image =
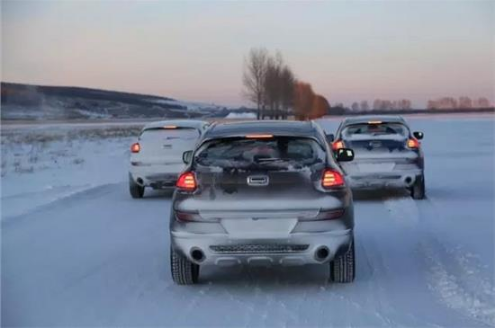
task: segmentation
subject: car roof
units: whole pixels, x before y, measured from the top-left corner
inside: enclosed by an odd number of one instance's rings
[[[343,123],[346,125],[365,123],[367,123],[370,121],[380,121],[388,123],[400,123],[404,124],[405,120],[400,116],[396,115],[365,115],[363,116],[349,117],[345,118]]]
[[[164,120],[162,121],[158,121],[149,123],[144,126],[143,130],[159,128],[168,125],[172,125],[180,127],[191,128],[195,128],[199,129],[200,128],[204,125],[208,123],[207,122],[199,120]]]
[[[277,121],[267,120],[265,121],[248,121],[224,123],[220,123],[213,126],[206,132],[205,139],[211,139],[229,137],[245,136],[247,134],[266,134],[290,136],[308,136],[317,137],[317,130],[314,123],[311,121],[291,121],[279,120]]]

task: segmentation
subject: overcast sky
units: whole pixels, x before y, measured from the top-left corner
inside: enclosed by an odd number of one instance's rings
[[[407,98],[421,108],[429,98],[444,96],[485,96],[495,103],[495,1],[434,1],[285,2],[213,2],[49,1],[2,1],[2,81],[52,85],[82,86],[154,94],[182,99],[230,105],[248,104],[243,98],[241,80],[244,57],[251,47],[263,46],[272,51],[280,50],[299,78],[312,84],[315,91],[326,97],[332,103],[343,102],[349,105],[354,100],[392,99]]]

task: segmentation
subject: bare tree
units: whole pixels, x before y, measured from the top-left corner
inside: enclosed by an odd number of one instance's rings
[[[294,97],[295,77],[292,71],[289,66],[285,65],[282,70],[280,75],[281,81],[281,96],[282,110],[283,108],[282,115],[282,119],[287,119],[289,108],[293,107],[294,101]]]
[[[472,101],[470,97],[463,96],[465,97],[459,97],[459,102],[458,104],[459,108],[464,109],[471,109],[472,107]]]
[[[310,119],[314,119],[322,117],[328,114],[330,107],[330,105],[326,98],[320,95],[316,94],[313,98],[312,107],[310,114]]]
[[[459,108],[459,105],[456,99],[452,97],[443,97],[435,100],[429,100],[427,106],[428,109],[455,109]]]
[[[281,58],[279,57],[276,59],[270,56],[267,61],[265,80],[264,86],[265,92],[264,101],[269,110],[269,115],[272,120],[277,114],[280,101],[281,88],[280,87],[280,74]]]
[[[373,108],[374,110],[378,110],[382,109],[382,100],[378,99],[376,99],[373,103]]]
[[[258,113],[258,119],[264,119],[267,114],[271,119],[287,118],[289,108],[293,107],[294,102],[295,76],[290,67],[285,63],[281,52],[277,51],[275,55],[271,56],[265,48],[252,48],[245,62],[243,78],[244,91],[245,97],[257,105]]]
[[[244,93],[248,100],[256,104],[257,108],[257,118],[260,119],[263,110],[262,108],[265,96],[265,84],[267,65],[269,57],[268,51],[264,48],[252,48],[249,53],[247,58],[245,60],[243,77]]]
[[[438,104],[437,101],[433,100],[428,100],[427,105],[427,109],[436,109],[438,108]]]
[[[358,103],[357,102],[353,102],[355,103],[352,103],[351,107],[352,111],[359,111],[360,107]]]
[[[433,100],[429,100],[427,103],[427,109],[462,109],[483,108],[490,108],[490,103],[488,99],[484,97],[482,97],[473,100],[469,97],[465,96],[462,96],[457,99],[452,97],[444,97]]]
[[[401,109],[406,110],[410,110],[412,107],[412,103],[411,101],[407,99],[403,99],[402,101],[401,99]]]
[[[489,108],[490,106],[490,102],[487,98],[483,97],[479,97],[477,101],[477,108]]]
[[[368,102],[369,101],[363,100],[365,101],[361,101],[360,107],[362,111],[368,111],[370,108]]]
[[[297,80],[295,84],[294,97],[294,110],[296,119],[301,120],[307,120],[310,116],[314,98],[315,96],[311,84],[302,82]]]

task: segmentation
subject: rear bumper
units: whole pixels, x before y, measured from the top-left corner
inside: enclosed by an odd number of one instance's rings
[[[172,171],[170,167],[159,165],[155,165],[153,166],[131,166],[129,172],[132,179],[138,184],[142,186],[156,188],[154,189],[167,188],[174,187],[177,179],[182,169],[175,168]]]
[[[195,263],[222,266],[229,266],[243,264],[268,266],[273,265],[281,265],[288,266],[325,263],[332,260],[335,256],[347,252],[353,239],[352,229],[345,229],[325,232],[297,233],[291,233],[288,238],[281,238],[265,236],[261,239],[232,239],[226,234],[206,234],[190,233],[182,231],[171,231],[171,238],[172,247]],[[203,256],[200,261],[192,256],[193,252],[199,250]]]
[[[346,176],[346,180],[351,188],[355,189],[388,188],[406,188],[410,187],[419,179],[423,176],[423,170],[419,169],[407,170],[382,172],[364,173],[353,173]]]

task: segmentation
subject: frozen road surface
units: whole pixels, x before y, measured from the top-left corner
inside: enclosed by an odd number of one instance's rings
[[[72,143],[70,147],[80,147],[82,160],[73,161],[78,178],[65,166],[52,170],[35,167],[27,172],[16,170],[2,177],[1,326],[201,326],[270,327],[288,326],[447,327],[495,327],[494,250],[494,117],[445,117],[409,118],[412,127],[425,133],[423,144],[426,157],[427,200],[415,201],[405,194],[355,194],[357,277],[353,284],[341,285],[327,282],[328,268],[323,266],[258,268],[241,267],[226,269],[202,268],[199,286],[176,286],[170,278],[168,223],[170,195],[164,192],[148,193],[144,200],[132,200],[128,194],[126,180],[128,139],[99,141],[97,163],[88,147],[95,141]],[[44,183],[57,183],[57,171],[69,185],[52,185],[46,190]],[[321,121],[328,131],[335,129],[338,121]],[[108,170],[109,180],[101,170]],[[53,178],[42,177],[53,173]]]

